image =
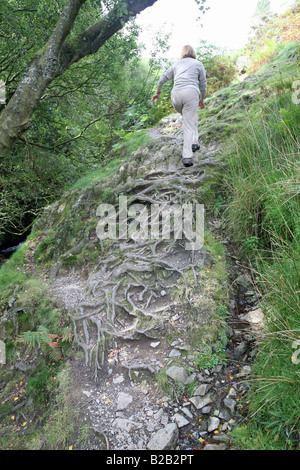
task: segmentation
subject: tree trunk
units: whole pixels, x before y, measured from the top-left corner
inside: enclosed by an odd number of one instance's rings
[[[31,118],[48,86],[51,82],[73,64],[88,55],[93,54],[114,34],[122,28],[125,23],[146,8],[154,4],[158,0],[124,0],[123,5],[118,4],[111,9],[102,20],[93,25],[84,32],[72,40],[67,39],[81,7],[87,0],[67,0],[62,13],[50,38],[45,46],[35,55],[20,82],[14,94],[0,116],[0,159],[7,155],[21,135],[30,127]]]

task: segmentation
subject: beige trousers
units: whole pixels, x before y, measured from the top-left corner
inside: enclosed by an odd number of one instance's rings
[[[199,98],[200,96],[196,89],[190,88],[180,90],[172,90],[171,96],[171,100],[174,107],[176,111],[182,114],[183,120],[184,139],[182,156],[185,158],[193,158],[192,144],[198,144],[198,114]]]

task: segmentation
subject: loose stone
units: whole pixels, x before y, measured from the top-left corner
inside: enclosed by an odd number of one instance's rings
[[[207,394],[207,395],[203,397],[199,396],[195,396],[191,398],[190,397],[190,402],[198,409],[200,409],[204,407],[213,401],[212,396],[209,394]]]
[[[147,448],[150,450],[171,450],[175,449],[178,441],[179,433],[177,425],[175,423],[171,423],[166,426],[154,434],[148,443]]]

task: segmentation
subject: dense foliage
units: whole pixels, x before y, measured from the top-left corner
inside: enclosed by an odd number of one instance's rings
[[[234,57],[227,52],[222,50],[214,45],[210,44],[206,41],[202,40],[200,44],[197,48],[197,57],[204,65],[206,72],[208,87],[209,96],[210,95],[227,85],[234,79],[237,73],[236,61]]]
[[[158,106],[153,106],[150,98],[162,68],[163,55],[167,47],[167,35],[154,38],[153,50],[160,50],[160,59],[154,51],[150,59],[142,59],[141,48],[138,44],[138,29],[134,21],[130,21],[123,29],[108,40],[97,53],[86,57],[72,66],[48,86],[31,121],[31,126],[4,160],[1,166],[0,227],[0,244],[2,248],[16,244],[29,233],[31,225],[44,206],[52,202],[84,173],[88,173],[106,162],[110,157],[112,148],[125,137],[128,133],[154,124],[173,108],[169,98],[172,82],[166,85]],[[0,30],[0,78],[6,85],[6,102],[13,95],[24,72],[30,61],[46,42],[58,19],[65,2],[60,0],[50,2],[33,0],[29,2],[22,0],[14,1],[4,0],[0,6],[1,25]],[[77,18],[71,37],[75,37],[102,14],[107,2],[90,1]],[[214,59],[210,48],[206,48],[205,57],[211,66],[211,73],[215,75]],[[223,78],[218,77],[218,87]]]
[[[125,135],[128,130],[142,127],[147,111],[152,109],[149,99],[159,66],[159,60],[154,54],[150,61],[142,61],[137,40],[139,30],[132,20],[123,30],[110,38],[96,54],[84,58],[51,83],[41,100],[39,106],[32,119],[30,127],[8,157],[4,159],[1,168],[1,181],[0,243],[3,247],[17,243],[18,237],[28,233],[31,224],[43,207],[54,200],[83,173],[87,173],[108,159],[113,144]],[[40,2],[33,0],[29,2],[1,2],[0,11],[2,21],[1,28],[0,55],[2,59],[0,66],[0,77],[6,85],[7,102],[14,92],[20,78],[34,54],[44,43],[55,24],[64,2]],[[78,20],[73,35],[80,31],[89,20],[97,18],[102,12],[98,2],[92,2],[88,9],[84,10]],[[156,38],[162,51],[166,46],[164,38]],[[147,114],[147,121],[155,118],[156,110],[151,119]]]
[[[299,90],[294,87],[298,79],[299,43],[299,5],[280,16],[268,17],[267,1],[262,0],[258,10],[260,23],[253,38],[241,53],[249,57],[248,71],[257,73],[230,84],[236,73],[233,57],[204,42],[198,45],[197,52],[207,71],[209,90],[208,106],[200,114],[200,138],[206,141],[217,140],[222,142],[226,167],[220,178],[219,194],[211,196],[217,215],[223,204],[226,229],[251,267],[266,318],[266,330],[253,365],[253,377],[245,406],[240,406],[247,424],[234,430],[234,447],[244,449],[290,449],[299,446],[299,261],[300,257],[299,206]],[[130,150],[139,146],[147,137],[143,131],[171,111],[170,96],[171,82],[165,85],[159,104],[152,106],[150,99],[160,74],[166,65],[154,56],[148,61],[142,60],[137,41],[138,29],[131,21],[122,31],[112,37],[95,55],[87,57],[73,66],[51,84],[42,98],[29,129],[2,164],[0,187],[0,243],[14,244],[13,235],[25,234],[38,213],[70,187],[83,187],[98,179],[110,178],[123,159],[122,149]],[[43,353],[38,359],[37,367],[24,374],[12,367],[4,373],[0,385],[5,384],[1,411],[7,423],[13,425],[15,401],[28,394],[41,409],[41,420],[55,427],[53,442],[63,448],[72,420],[69,415],[72,409],[64,401],[58,390],[67,390],[67,370],[59,368],[61,360],[68,350],[71,333],[63,313],[50,302],[44,283],[31,278],[32,259],[38,264],[51,242],[51,231],[36,250],[29,237],[27,246],[21,247],[2,267],[0,274],[0,317],[4,313],[8,302],[13,303],[17,296],[23,309],[17,310],[17,319],[3,323],[7,337],[7,354],[10,360],[21,345],[32,346],[40,345]],[[2,0],[0,4],[0,79],[6,83],[7,99],[12,95],[29,61],[45,42],[64,4],[64,0]],[[89,8],[82,11],[73,33],[82,31],[88,21],[102,14],[101,6],[110,3],[89,0]],[[40,441],[21,431],[13,444],[9,433],[2,435],[2,446],[26,447],[30,438],[32,447],[39,447]],[[46,419],[50,402],[56,395],[57,413]],[[160,51],[167,45],[163,37],[158,39]],[[208,350],[206,359],[212,361],[216,358]],[[38,422],[36,432],[39,438]]]

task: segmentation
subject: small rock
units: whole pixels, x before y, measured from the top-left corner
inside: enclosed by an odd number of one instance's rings
[[[113,425],[113,426],[123,430],[129,433],[133,430],[136,429],[140,429],[142,426],[142,424],[134,422],[124,418],[118,418],[114,420]]]
[[[249,297],[254,296],[255,296],[255,292],[252,290],[248,290],[245,294],[245,296]]]
[[[141,439],[139,440],[137,445],[138,449],[143,450],[144,446],[144,441]]]
[[[121,392],[118,396],[117,409],[118,411],[123,410],[131,403],[132,403],[133,399],[131,395]]]
[[[191,348],[190,346],[182,342],[184,341],[181,340],[179,341],[175,341],[172,343],[171,344],[172,347],[176,347],[176,349],[185,350],[185,351],[189,351]]]
[[[153,348],[155,348],[161,343],[159,342],[153,342],[151,344],[150,342],[150,346]]]
[[[218,366],[213,367],[212,371],[213,373],[217,373],[221,372],[221,371],[223,367],[222,365],[218,365]]]
[[[176,413],[174,416],[174,420],[175,420],[179,428],[181,428],[189,424],[189,421],[179,413]]]
[[[6,346],[4,342],[5,341],[0,340],[0,364],[5,365],[6,363]]]
[[[228,423],[231,427],[235,426],[236,425],[236,421],[234,419],[230,419]]]
[[[220,411],[219,418],[224,419],[222,420],[229,421],[231,419],[231,415],[230,411],[226,408],[225,408]]]
[[[262,324],[264,321],[265,317],[263,312],[261,308],[259,308],[255,310],[247,313],[248,314],[242,315],[241,314],[239,318],[240,318],[252,324]]]
[[[166,426],[162,429],[155,433],[151,438],[146,447],[150,450],[171,450],[175,449],[178,441],[179,433],[177,425],[175,423],[171,423]]]
[[[225,434],[215,434],[217,435],[213,435],[212,438],[214,441],[223,442],[230,442],[231,440],[229,436]]]
[[[116,384],[122,383],[125,379],[124,378],[122,375],[117,376],[119,377],[114,377],[113,379],[113,383]]]
[[[241,371],[235,376],[237,377],[243,377],[250,374],[251,372],[251,367],[249,366],[245,366],[243,367],[242,367]]]
[[[210,450],[214,451],[219,450],[223,450],[223,451],[227,449],[227,448],[226,444],[207,444],[204,448],[204,450]]]
[[[216,416],[211,416],[208,421],[208,432],[212,432],[217,429],[220,423],[220,422],[219,418],[215,417]]]
[[[159,409],[153,416],[154,419],[157,420],[157,421],[161,419],[163,415],[163,410],[161,409]]]
[[[191,420],[193,419],[193,414],[186,408],[188,407],[182,407],[181,410],[187,417],[188,418]]]
[[[246,341],[242,341],[234,350],[234,358],[238,360],[239,359],[243,356],[247,349],[247,343]]]
[[[231,387],[228,393],[227,397],[232,398],[236,397],[237,393],[234,387]]]
[[[16,297],[11,297],[13,298],[9,299],[8,303],[8,307],[11,308],[14,304],[17,299]]]
[[[210,414],[211,410],[211,407],[209,406],[204,406],[202,409],[202,413],[205,414]]]
[[[85,391],[81,392],[89,398],[91,396],[91,392],[87,391]]]
[[[181,355],[180,351],[179,351],[176,349],[172,349],[169,355],[169,357],[180,357]]]
[[[251,278],[248,275],[244,274],[238,277],[235,282],[239,285],[245,288],[247,288],[251,286],[252,284]]]
[[[166,376],[167,375],[174,380],[181,383],[186,384],[184,385],[191,383],[194,379],[194,375],[190,376],[189,375],[187,371],[187,370],[182,367],[175,366],[171,366],[166,372]]]
[[[204,407],[213,401],[212,396],[209,394],[208,394],[203,397],[199,396],[193,396],[189,401],[198,409],[200,409]]]
[[[162,425],[166,426],[168,423],[169,419],[168,414],[163,414],[163,416],[162,416],[160,421]]]
[[[193,393],[193,396],[203,396],[207,394],[208,392],[212,387],[212,385],[211,384],[203,383],[196,388]]]
[[[166,403],[170,401],[170,398],[167,396],[163,396],[160,401],[162,402],[160,403],[165,403],[166,401]]]
[[[61,262],[59,261],[55,263],[52,267],[49,274],[49,279],[54,279],[57,275],[61,265]]]
[[[23,372],[25,372],[33,368],[33,366],[31,365],[29,365],[22,361],[17,361],[15,364],[15,368],[21,370]]]
[[[224,405],[230,410],[232,414],[234,414],[236,406],[236,401],[229,397],[226,397],[224,400]]]
[[[205,379],[202,374],[198,373],[197,375],[196,373],[197,380],[200,382],[204,381]]]

